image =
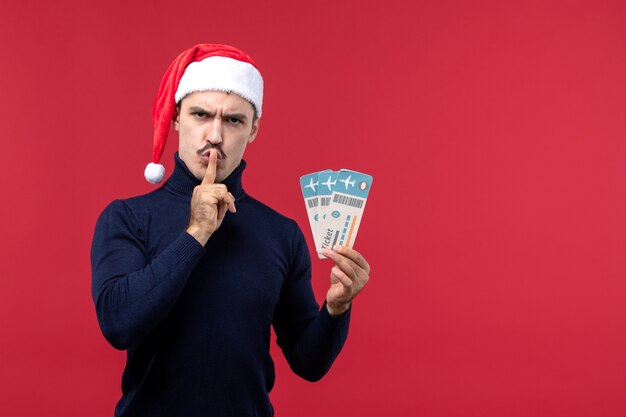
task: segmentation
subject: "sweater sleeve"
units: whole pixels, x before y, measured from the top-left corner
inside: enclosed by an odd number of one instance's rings
[[[153,256],[146,247],[145,233],[136,217],[125,202],[117,200],[105,209],[97,221],[91,251],[92,275],[92,294],[100,327],[105,338],[117,349],[127,349],[157,327],[170,312],[196,264],[204,252],[204,248],[191,236],[184,231],[161,252]]]
[[[308,381],[316,381],[320,379],[328,372],[334,361],[339,354],[347,338],[348,333],[351,309],[339,317],[333,317],[328,313],[325,302],[320,310],[315,299],[311,284],[311,261],[304,237],[300,229],[296,226],[297,230],[292,253],[292,265],[288,278],[283,287],[279,304],[275,312],[274,323],[274,328],[277,335],[277,343],[280,347],[293,372]]]

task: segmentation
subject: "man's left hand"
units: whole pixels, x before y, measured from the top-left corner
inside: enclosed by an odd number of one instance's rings
[[[330,289],[328,290],[326,300],[327,308],[331,316],[337,316],[346,312],[349,308],[354,297],[359,293],[369,280],[370,266],[360,253],[353,249],[341,246],[336,246],[331,250],[326,248],[323,252],[323,255],[332,260],[335,264],[331,271],[330,279],[331,283]]]

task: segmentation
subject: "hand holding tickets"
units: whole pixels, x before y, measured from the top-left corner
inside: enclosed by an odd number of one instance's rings
[[[326,170],[305,175],[300,178],[300,183],[318,256],[324,259],[323,250],[339,245],[350,247],[354,244],[372,182],[372,176],[354,171],[343,169],[339,171]]]

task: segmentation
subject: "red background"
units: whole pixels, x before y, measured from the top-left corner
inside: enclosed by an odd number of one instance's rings
[[[241,47],[256,59],[267,83],[261,132],[246,154],[249,165],[244,179],[247,192],[297,220],[312,242],[298,185],[301,174],[326,168],[349,168],[373,174],[374,184],[356,246],[373,265],[370,284],[356,301],[349,341],[328,377],[313,385],[292,375],[274,348],[278,379],[272,398],[279,416],[626,416],[626,220],[626,122],[626,3],[622,1],[412,1],[224,2],[191,1],[38,2],[26,0],[0,6],[2,121],[0,226],[2,232],[0,294],[0,416],[111,416],[118,397],[124,354],[109,347],[99,332],[90,295],[89,247],[96,218],[108,201],[150,191],[141,174],[151,155],[150,109],[162,74],[175,55],[197,42],[224,42]],[[319,301],[323,300],[330,265],[314,260],[314,282]],[[176,142],[173,134],[164,159],[170,173]]]

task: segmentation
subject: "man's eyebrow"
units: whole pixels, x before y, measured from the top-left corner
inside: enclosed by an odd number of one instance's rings
[[[224,117],[231,118],[236,118],[240,120],[244,121],[248,118],[247,117],[245,113],[226,113],[222,116]]]
[[[189,111],[192,112],[200,112],[210,114],[215,114],[208,110],[198,106],[190,106]]]

